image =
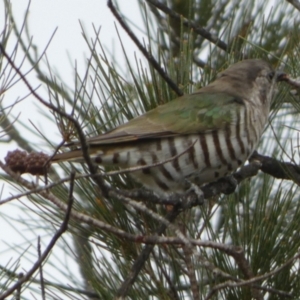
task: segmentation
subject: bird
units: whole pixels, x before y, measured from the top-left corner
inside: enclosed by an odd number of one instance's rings
[[[184,95],[157,107],[105,133],[87,139],[89,154],[94,163],[104,166],[116,166],[122,169],[143,167],[136,171],[129,172],[129,175],[147,189],[162,197],[178,193],[185,193],[187,189],[187,182],[200,187],[207,183],[215,181],[232,173],[242,166],[256,148],[267,123],[271,103],[275,93],[275,86],[282,76],[278,75],[269,63],[261,59],[246,59],[232,65],[217,75],[215,80],[193,93]],[[70,161],[75,162],[85,162],[80,147],[80,142],[75,141],[66,145],[75,149],[62,153],[58,153],[53,157],[52,162]]]

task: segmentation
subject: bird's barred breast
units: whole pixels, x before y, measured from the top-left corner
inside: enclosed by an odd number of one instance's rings
[[[108,164],[114,164],[124,168],[139,166],[153,166],[137,171],[132,172],[129,174],[146,187],[159,193],[182,192],[185,186],[185,178],[199,185],[216,180],[231,173],[244,163],[255,148],[262,133],[265,121],[256,118],[255,108],[244,106],[239,111],[233,112],[235,115],[231,124],[224,128],[217,130],[199,134],[186,135],[143,141],[133,144],[125,144],[117,150],[113,149],[102,152],[95,160],[103,165]],[[153,167],[154,164],[160,165]]]

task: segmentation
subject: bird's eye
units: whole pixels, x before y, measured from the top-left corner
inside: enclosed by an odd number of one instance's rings
[[[267,79],[270,81],[272,81],[273,77],[274,79],[275,73],[273,70],[271,73],[270,71],[267,75]]]

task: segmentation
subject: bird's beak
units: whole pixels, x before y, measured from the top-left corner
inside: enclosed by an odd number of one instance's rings
[[[276,78],[275,77],[276,82],[287,81],[288,79],[288,75],[286,73],[279,71],[278,70],[275,74]]]

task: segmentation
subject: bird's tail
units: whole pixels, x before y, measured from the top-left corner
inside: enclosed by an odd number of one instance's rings
[[[52,162],[56,163],[60,162],[69,161],[78,162],[82,162],[84,161],[82,151],[80,150],[74,150],[72,151],[71,151],[63,153],[59,153],[54,156],[51,161]]]

